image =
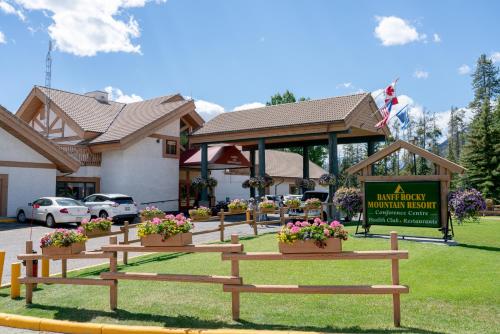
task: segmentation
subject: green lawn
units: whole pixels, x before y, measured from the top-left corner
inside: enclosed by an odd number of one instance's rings
[[[500,333],[500,219],[482,219],[478,225],[473,223],[454,227],[459,246],[448,246],[401,241],[400,248],[409,250],[410,259],[401,261],[401,283],[410,286],[410,293],[402,296],[402,328],[396,330],[392,325],[392,296],[377,296],[241,294],[241,322],[234,322],[231,318],[230,293],[223,293],[220,285],[134,281],[120,281],[119,286],[118,312],[110,312],[108,304],[108,288],[54,285],[44,286],[34,293],[33,304],[27,308],[23,298],[14,301],[9,298],[7,289],[0,290],[0,312],[13,313],[74,321],[152,325],[171,327],[214,328],[288,329],[333,332],[355,332],[376,333],[384,331],[418,333]],[[390,261],[242,261],[240,271],[245,283],[276,284],[347,284],[390,283]],[[221,261],[219,254],[166,254],[158,256],[146,256],[134,259],[126,270],[130,271],[229,275],[230,263]],[[389,249],[389,240],[370,238],[352,238],[343,244],[345,250]],[[276,251],[277,246],[274,234],[243,240],[246,251]],[[377,227],[372,233],[384,233],[394,229],[401,234],[415,235],[422,234],[438,236],[433,230],[398,227]],[[91,276],[99,274],[99,270],[85,270],[72,276]],[[351,232],[356,228],[348,227]]]

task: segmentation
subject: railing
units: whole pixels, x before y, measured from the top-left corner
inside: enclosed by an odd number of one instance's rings
[[[81,145],[72,145],[58,144],[59,148],[72,156],[80,162],[82,166],[101,166],[102,154],[100,153],[95,153],[91,151],[89,147]]]

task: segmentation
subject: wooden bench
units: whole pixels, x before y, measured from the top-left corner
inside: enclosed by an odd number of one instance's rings
[[[236,253],[222,254],[222,260],[227,260],[231,261],[231,272],[233,276],[240,276],[239,269],[239,261],[246,260],[260,261],[293,260],[391,260],[392,266],[392,284],[384,285],[265,285],[243,284],[224,284],[223,291],[232,293],[232,315],[234,320],[240,319],[240,293],[270,293],[311,294],[392,294],[393,298],[393,311],[394,325],[399,327],[401,319],[400,312],[400,294],[409,292],[409,287],[400,284],[399,279],[399,260],[404,259],[408,259],[408,252],[403,250],[398,250],[398,238],[396,232],[391,232],[391,250],[383,251],[348,251],[337,253],[286,254],[271,252],[264,252]]]

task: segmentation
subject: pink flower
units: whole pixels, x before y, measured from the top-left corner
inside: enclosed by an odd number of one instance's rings
[[[314,219],[314,223],[318,224],[318,225],[322,223],[321,219],[317,217],[317,218]]]
[[[296,226],[294,226],[290,229],[290,233],[295,234],[299,232],[300,231],[300,227]]]
[[[157,225],[161,223],[161,219],[160,219],[156,217],[154,219],[153,217],[152,223]]]
[[[330,225],[331,228],[335,228],[341,226],[341,224],[337,221],[332,221]]]
[[[325,228],[324,231],[324,235],[328,237],[329,235],[330,237],[330,230]]]
[[[291,222],[288,222],[286,226],[288,227],[286,228],[290,228],[295,225]]]
[[[85,224],[89,223],[88,219],[84,218],[86,219],[84,219],[81,221],[81,225],[85,225]]]
[[[184,220],[185,218],[183,214],[181,213],[180,213],[174,217],[176,218],[174,219],[179,220]]]

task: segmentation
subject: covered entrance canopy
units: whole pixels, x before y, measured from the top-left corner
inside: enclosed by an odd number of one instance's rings
[[[216,146],[212,147],[209,147],[207,151],[207,161],[208,169],[214,170],[219,169],[246,168],[250,167],[250,163],[240,150],[234,146]],[[180,159],[180,167],[195,168],[201,168],[202,160],[202,151],[197,147],[196,149],[190,149],[183,152]]]
[[[339,171],[338,165],[337,144],[360,143],[368,143],[368,155],[373,153],[375,142],[383,141],[390,132],[387,126],[377,130],[374,125],[382,119],[377,106],[370,93],[360,93],[351,95],[270,106],[247,110],[230,112],[221,114],[190,135],[190,144],[201,146],[202,171],[202,177],[208,177],[208,145],[213,144],[229,143],[242,146],[244,150],[250,150],[251,176],[255,176],[255,152],[258,151],[260,161],[258,175],[262,177],[265,173],[265,148],[303,147],[303,178],[309,178],[308,147],[315,145],[328,145],[329,151],[329,158],[328,169],[331,174],[338,175]],[[335,192],[336,186],[330,186],[330,195]],[[201,198],[206,201],[206,191]]]

